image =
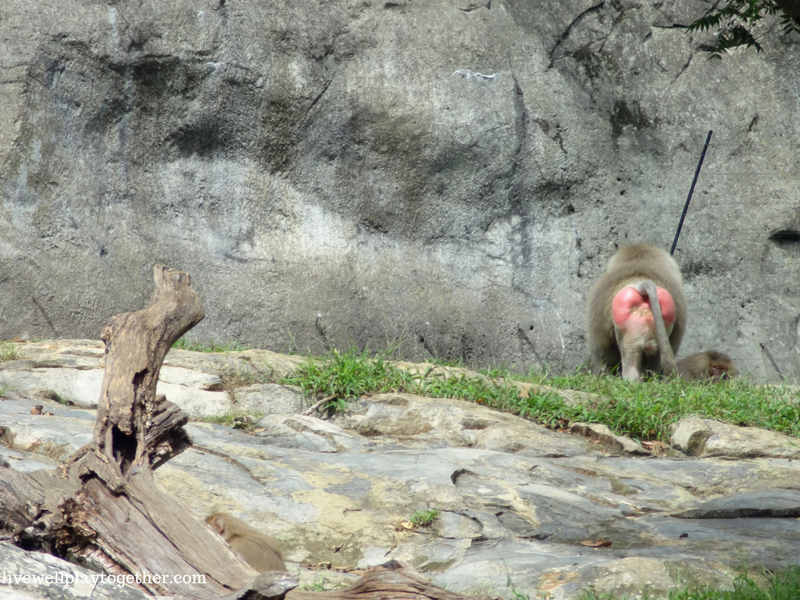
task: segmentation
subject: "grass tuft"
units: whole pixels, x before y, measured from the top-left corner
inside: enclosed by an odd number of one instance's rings
[[[226,414],[214,417],[205,417],[199,420],[203,422],[226,426],[235,429],[246,431],[250,431],[254,429],[256,424],[263,415],[259,414],[247,414],[230,411]]]
[[[0,345],[0,363],[12,361],[21,359],[22,355],[13,342],[2,342]]]
[[[215,343],[213,339],[207,343],[198,341],[190,340],[182,336],[173,344],[172,348],[200,352],[219,353],[239,351],[251,349],[251,346],[235,341],[224,345]]]
[[[421,511],[417,511],[410,517],[409,521],[413,524],[420,527],[428,527],[434,523],[438,518],[440,513],[439,510],[431,509],[432,510]]]
[[[346,407],[348,400],[355,399],[363,395],[398,391],[410,391],[413,381],[410,375],[394,366],[387,353],[379,353],[373,356],[368,350],[360,351],[354,347],[343,353],[333,350],[320,359],[309,356],[304,364],[300,365],[292,376],[283,379],[280,383],[299,386],[310,396],[317,396],[331,399],[326,408],[342,409]]]

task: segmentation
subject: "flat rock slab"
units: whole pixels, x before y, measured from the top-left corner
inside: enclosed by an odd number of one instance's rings
[[[199,421],[186,426],[195,445],[156,471],[163,485],[200,517],[221,509],[240,515],[279,540],[290,568],[307,567],[306,576],[321,565],[354,572],[395,558],[425,572],[436,584],[460,592],[493,590],[497,595],[509,595],[508,585],[521,594],[549,593],[553,599],[577,598],[587,586],[617,594],[663,591],[690,583],[728,583],[742,563],[773,568],[792,564],[800,549],[800,462],[789,457],[797,440],[752,428],[744,429],[711,421],[688,419],[676,428],[669,458],[641,455],[641,447],[595,424],[584,426],[585,436],[552,431],[526,420],[471,403],[394,393],[353,400],[348,410],[327,420],[296,414],[307,402],[297,390],[271,384],[255,384],[238,388],[238,398],[265,409],[251,434]],[[100,371],[101,349],[96,342],[22,344],[26,357],[0,365],[0,381],[8,389],[0,404],[1,460],[22,472],[51,467],[92,438],[95,410],[60,404],[41,391],[27,396],[15,382],[41,390],[46,382],[24,379],[54,369],[65,384],[74,386],[83,373]],[[210,393],[228,410],[229,390],[215,388],[231,369],[266,369],[266,355],[234,353],[219,355],[182,351],[169,354],[163,384],[181,387],[194,414],[216,415],[220,409],[201,400]],[[723,457],[691,456],[677,450],[701,447],[684,441],[699,433],[715,443]],[[440,517],[427,527],[409,525],[414,512],[437,510]],[[268,406],[268,395],[287,394],[282,409]],[[300,361],[276,358],[277,368],[290,369]],[[42,414],[32,414],[33,405],[42,405]]]
[[[704,419],[697,417],[691,417],[681,421],[675,428],[671,436],[672,445],[683,452],[695,456],[739,458],[771,457],[780,458],[800,458],[800,444],[787,443],[787,436],[774,432],[755,428],[739,427],[711,419]]]
[[[570,436],[555,432],[529,421],[479,405],[458,400],[444,399],[423,399],[414,395],[393,393],[376,395],[350,403],[346,414],[335,416],[334,421],[343,427],[370,438],[389,438],[402,441],[409,446],[446,444],[454,446],[489,449],[516,454],[539,456],[559,456],[583,454],[587,452],[587,441],[580,436]]]
[[[769,494],[774,481],[800,480],[800,466],[789,460],[724,461],[711,459],[660,459],[607,455],[579,438],[572,440],[588,449],[581,454],[548,457],[453,445],[430,437],[409,442],[407,429],[399,439],[387,434],[368,438],[311,417],[269,416],[258,423],[265,430],[254,435],[265,445],[255,445],[252,436],[213,425],[192,425],[191,434],[204,455],[190,450],[159,470],[163,483],[196,511],[229,510],[247,514],[284,543],[288,560],[307,565],[321,563],[343,568],[363,568],[395,557],[425,571],[437,584],[458,591],[481,589],[505,590],[509,577],[518,592],[548,591],[555,598],[574,598],[590,583],[599,591],[631,592],[648,585],[654,590],[666,590],[687,575],[699,582],[726,582],[745,548],[749,564],[781,565],[800,549],[800,527],[795,519],[743,514],[741,518],[715,518],[714,497],[730,502],[729,516],[736,506],[752,506],[759,494]],[[430,528],[403,528],[413,512],[438,508],[441,518]],[[550,431],[544,438],[530,437],[529,445],[548,448]],[[765,507],[793,506],[788,491],[781,502],[765,502]],[[444,409],[436,400],[418,399],[415,403],[430,403],[433,415]],[[298,435],[275,436],[275,421]],[[603,539],[612,543],[607,547],[590,547]],[[226,456],[238,461],[232,468]],[[689,519],[686,510],[699,511]]]
[[[216,353],[194,352],[172,348],[167,355],[160,373],[157,391],[184,410],[190,418],[217,417],[232,413],[247,412],[262,414],[278,412],[299,412],[309,404],[303,395],[294,388],[269,384],[244,386],[235,386],[228,383],[232,379],[257,378],[269,375],[278,377],[290,374],[304,359],[298,356],[286,356],[262,350]],[[21,356],[18,360],[0,363],[0,385],[8,386],[7,396],[36,400],[51,399],[85,408],[96,408],[102,385],[104,370],[104,344],[95,340],[56,340],[15,344]]]

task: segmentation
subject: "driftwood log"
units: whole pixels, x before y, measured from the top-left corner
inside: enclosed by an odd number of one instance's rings
[[[179,409],[154,392],[164,358],[174,342],[204,317],[202,303],[191,286],[190,275],[157,264],[154,268],[155,291],[147,308],[112,317],[101,332],[106,347],[105,371],[92,442],[73,455],[54,472],[37,472],[26,476],[4,468],[0,474],[0,521],[22,547],[40,549],[114,575],[139,574],[138,588],[150,594],[210,598],[225,596],[251,582],[257,574],[239,559],[215,533],[165,491],[155,478],[152,470],[191,444],[182,426],[188,421]],[[179,582],[173,582],[173,575],[181,575]]]
[[[93,440],[54,470],[24,474],[0,466],[0,532],[24,549],[45,551],[109,574],[138,576],[134,585],[148,594],[199,599],[212,598],[288,598],[292,600],[357,599],[407,599],[456,600],[463,597],[431,586],[426,580],[394,563],[368,571],[351,589],[328,592],[304,592],[294,589],[298,582],[286,573],[255,574],[208,526],[167,493],[152,471],[192,444],[183,427],[188,421],[180,410],[155,392],[161,365],[172,344],[204,317],[201,301],[192,288],[189,275],[157,264],[154,268],[155,290],[149,305],[141,310],[112,317],[101,332],[106,348],[104,376]]]

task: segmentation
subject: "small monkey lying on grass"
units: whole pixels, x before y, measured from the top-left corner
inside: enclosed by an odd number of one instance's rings
[[[214,513],[204,519],[230,546],[237,553],[257,572],[276,571],[287,571],[286,567],[282,559],[276,540],[252,527],[244,521],[227,513]]]
[[[702,380],[715,382],[737,376],[737,369],[735,364],[731,358],[722,353],[714,351],[707,351],[694,354],[682,359],[677,362],[677,366],[678,372],[681,378],[687,381],[693,381]]]

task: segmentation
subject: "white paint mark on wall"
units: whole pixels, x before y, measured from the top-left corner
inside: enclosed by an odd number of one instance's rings
[[[498,74],[496,73],[489,75],[484,74],[465,69],[454,71],[454,75],[457,75],[466,79],[470,79],[474,78],[483,80],[488,81],[494,80]]]

